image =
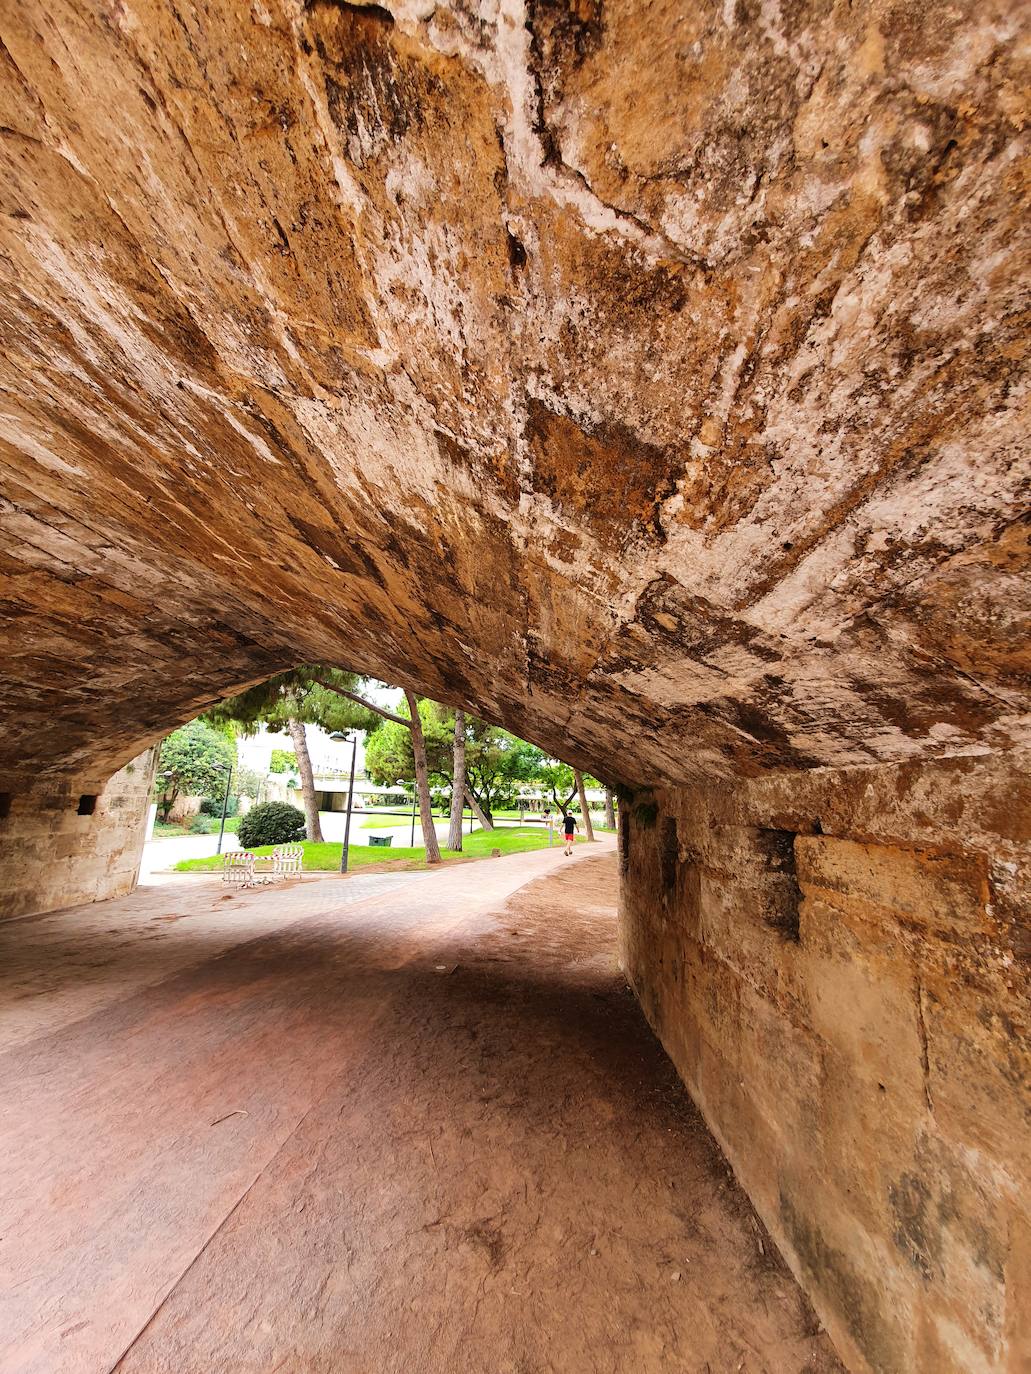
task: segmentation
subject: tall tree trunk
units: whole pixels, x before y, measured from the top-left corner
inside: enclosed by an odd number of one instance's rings
[[[453,754],[453,783],[447,848],[457,851],[462,851],[462,826],[465,791],[465,763],[466,737],[465,716],[463,711],[457,709],[455,719]]]
[[[405,696],[409,707],[416,785],[427,864],[436,864],[442,861],[434,827],[424,738],[418,710],[418,700],[414,693],[405,688]]]
[[[587,801],[585,788],[581,772],[574,769],[574,775],[577,786],[586,837],[589,842],[594,842],[595,838]]]
[[[605,803],[605,824],[607,829],[612,830],[616,830],[616,822],[612,789],[607,786],[604,789]]]
[[[488,831],[492,831],[494,827],[493,821],[486,815],[472,791],[467,785],[466,790],[466,799],[469,803],[475,817],[479,822],[483,830]]]
[[[300,777],[302,797],[306,821],[306,833],[309,841],[321,843],[323,839],[320,823],[317,799],[315,792],[313,772],[307,746],[305,726],[292,716],[288,721],[288,728],[293,744]]]

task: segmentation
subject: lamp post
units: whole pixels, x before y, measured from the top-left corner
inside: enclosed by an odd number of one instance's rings
[[[221,855],[222,849],[227,812],[228,800],[233,770],[233,766],[229,764],[224,796],[219,837],[216,855]],[[227,766],[219,762],[215,762],[213,766],[220,771]]]
[[[343,732],[338,731],[330,733],[330,738],[337,742],[352,742],[352,754],[345,825],[345,835],[342,850],[340,872],[345,875],[348,871],[349,853],[349,839],[351,820],[356,762],[357,734],[350,736]]]

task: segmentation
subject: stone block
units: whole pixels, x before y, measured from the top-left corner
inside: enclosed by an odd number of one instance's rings
[[[82,851],[82,842],[79,837],[67,834],[59,834],[50,842],[50,855],[55,860],[72,859]]]
[[[1000,1190],[994,1175],[930,1129],[919,1136],[911,1159],[899,1161],[888,1183],[887,1196],[892,1218],[891,1240],[909,1268],[922,1280],[923,1308],[942,1342],[953,1352],[977,1351],[977,1361],[967,1358],[967,1367],[999,1368],[1005,1343],[1006,1302],[1005,1298],[1006,1264],[1010,1252],[1009,1223],[1013,1204]]]
[[[889,1248],[877,1234],[868,1232],[841,1195],[826,1183],[817,1170],[806,1168],[804,1160],[794,1157],[780,1171],[774,1230],[783,1243],[789,1261],[813,1299],[817,1311],[834,1336],[836,1345],[848,1368],[879,1374],[904,1374],[914,1369],[912,1329],[905,1315],[919,1298],[919,1284],[892,1264]]]
[[[827,1060],[825,1046],[813,1032],[789,1020],[778,1005],[771,1003],[746,982],[741,989],[741,1020],[738,1032],[739,1049],[735,1057],[740,1069],[743,1086],[754,1100],[773,1130],[791,1151],[802,1151],[810,1160],[821,1157],[824,1150],[823,1127],[821,1116]]]
[[[19,796],[15,831],[0,833],[0,916],[20,915],[98,900],[131,891],[142,850],[155,752],[148,749],[136,762],[136,770],[116,773],[101,793],[101,803],[125,795],[128,804],[118,812],[99,803],[94,815],[79,816],[75,808],[81,791],[95,791],[96,783],[69,789],[26,791]]]
[[[1017,1006],[1006,1010],[1002,989],[989,996],[977,988],[952,985],[923,991],[923,1010],[927,1039],[928,1089],[934,1115],[944,1133],[1003,1165],[1014,1180],[1031,1179],[1031,1035],[1027,1018]]]
[[[727,963],[766,997],[780,1005],[787,1016],[801,1024],[806,1018],[807,991],[798,973],[798,946],[775,921],[776,908],[771,901],[770,890],[733,882],[728,878],[703,870],[699,884],[699,938],[706,947]]]
[[[1031,1368],[1031,1218],[1025,1210],[1015,1210],[1010,1221],[1010,1243],[1006,1269],[1006,1308],[1005,1327],[1006,1347],[1005,1374],[1026,1374]]]
[[[710,1042],[720,1046],[722,1054],[729,1060],[735,1060],[740,1042],[742,980],[733,968],[701,946],[690,944],[687,948],[685,967],[688,991],[692,1008]]]
[[[889,1182],[898,1170],[899,1162],[912,1159],[918,1138],[928,1119],[925,1099],[908,1088],[885,1084],[855,1072],[852,1061],[829,1045],[824,1052],[820,1092],[811,1109],[819,1124],[813,1157],[828,1185],[849,1200],[849,1206],[871,1235],[889,1238],[894,1227],[887,1197]]]
[[[957,936],[990,929],[986,909],[989,896],[987,859],[981,854],[942,854],[926,848],[905,848],[836,839],[825,836],[799,836],[795,846],[798,880],[803,892],[818,895],[831,906],[850,909],[876,921],[882,912],[892,912],[909,925],[927,932]]]
[[[798,975],[807,988],[812,1028],[837,1051],[850,1071],[884,1087],[896,1095],[910,1094],[923,1104],[925,1090],[923,1053],[916,980],[905,945],[887,929],[848,917],[819,898],[808,896],[803,905]]]
[[[641,967],[661,958],[661,975],[651,986],[666,1045],[757,1207],[798,1270],[850,1368],[908,1374],[1012,1374],[1027,1367],[1029,1244],[1019,1192],[1028,1174],[1026,971],[1013,960],[996,908],[1006,878],[1011,919],[1022,893],[1015,856],[1005,848],[997,854],[991,883],[985,851],[967,853],[961,825],[949,832],[947,816],[976,822],[978,811],[935,785],[936,777],[965,779],[966,764],[941,770],[856,770],[854,777],[784,775],[715,796],[715,789],[697,789],[678,806],[680,840],[689,841],[699,869],[699,940],[685,938],[685,921],[672,909],[637,944]],[[790,844],[801,892],[797,943],[785,941],[767,921],[764,903],[790,873],[782,821],[822,815],[844,834],[797,833]],[[878,813],[883,821],[884,841],[869,842]],[[764,811],[757,798],[777,796],[779,812]],[[705,816],[719,816],[722,824],[706,829]],[[768,832],[769,853],[757,848]]]
[[[775,1208],[778,1178],[790,1152],[788,1146],[770,1126],[739,1067],[725,1056],[722,1044],[714,1044],[704,1033],[699,1040],[698,1068],[693,1093],[697,1103],[760,1214],[768,1217]]]

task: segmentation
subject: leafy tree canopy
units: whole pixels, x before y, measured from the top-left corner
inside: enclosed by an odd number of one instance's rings
[[[508,732],[472,716],[467,716],[466,767],[468,786],[487,815],[504,800],[513,799],[520,785],[534,780],[534,767],[541,752]],[[401,783],[409,792],[414,784],[414,761],[410,730],[402,725],[387,721],[366,747],[366,771],[371,780],[382,787]],[[425,739],[428,768],[432,782],[440,788],[449,788],[452,784],[454,711],[437,703],[422,699],[418,708]],[[407,716],[407,706],[403,703],[397,709],[397,715]]]
[[[466,766],[470,787],[486,813],[490,815],[494,807],[503,801],[514,799],[521,785],[532,782],[534,778],[535,747],[504,730],[474,717],[469,720],[466,753]]]
[[[317,664],[306,664],[277,675],[212,707],[204,717],[212,723],[236,722],[246,730],[263,722],[272,731],[285,729],[290,719],[319,726],[328,731],[376,731],[382,718],[331,689],[336,687],[343,691],[359,692],[364,679],[355,674]]]
[[[236,764],[236,741],[201,719],[196,719],[174,731],[166,738],[161,747],[156,785],[164,818],[168,815],[179,794],[221,797],[225,788],[228,768]]]
[[[526,763],[532,783],[539,787],[557,809],[563,809],[575,800],[577,790],[573,768],[546,754],[536,746],[526,745],[529,756]],[[583,773],[585,788],[593,788],[603,785],[591,774]]]
[[[367,741],[365,749],[365,770],[370,780],[379,786],[389,787],[399,783],[410,793],[414,788],[415,770],[411,731],[408,727],[392,721],[384,721],[377,732]],[[439,786],[449,786],[451,779],[451,749],[453,722],[448,726],[445,714],[431,701],[424,699],[419,702],[419,717],[422,721],[430,782]],[[402,697],[400,705],[394,708],[397,715],[407,718],[409,714],[407,703]]]

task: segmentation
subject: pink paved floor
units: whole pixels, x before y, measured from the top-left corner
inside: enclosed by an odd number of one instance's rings
[[[835,1369],[834,1358],[621,981],[614,959],[614,858],[585,848],[570,860],[546,851],[430,873],[330,879],[224,899],[216,884],[168,886],[88,909],[0,924],[0,1102],[0,1370],[21,1374],[321,1371],[343,1374],[561,1371],[794,1371]]]

